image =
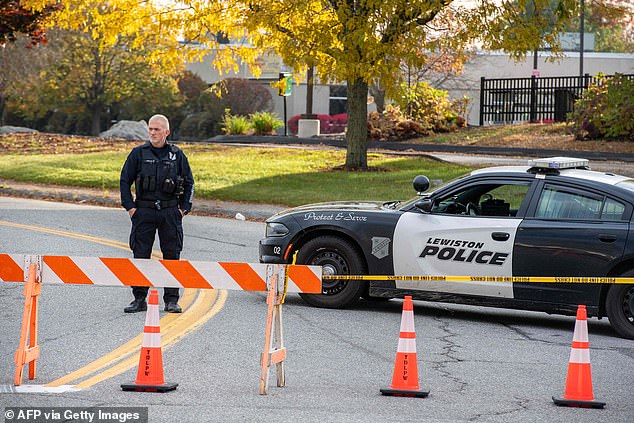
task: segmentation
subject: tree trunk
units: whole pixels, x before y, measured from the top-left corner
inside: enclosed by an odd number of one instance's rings
[[[369,92],[371,96],[373,96],[376,107],[378,113],[382,113],[385,109],[385,90],[381,87],[379,83],[373,83],[369,88]]]
[[[368,84],[360,78],[347,81],[347,130],[346,134],[347,148],[346,163],[345,167],[350,170],[363,169],[367,169],[367,149],[368,145],[367,112],[367,104]]]
[[[0,94],[0,126],[4,126],[7,113],[6,112],[6,103],[5,98],[4,96]]]
[[[94,98],[89,103],[88,109],[89,109],[91,117],[91,136],[98,136],[101,129],[100,124],[103,107],[103,98],[105,90],[105,77],[102,59],[102,56],[99,50],[95,44],[92,50],[92,54],[94,58],[94,73],[90,95]]]
[[[100,123],[101,117],[101,112],[102,108],[101,104],[98,103],[89,107],[91,118],[91,136],[98,136],[101,131]]]

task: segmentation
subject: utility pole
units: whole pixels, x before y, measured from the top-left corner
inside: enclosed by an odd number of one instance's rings
[[[580,23],[580,45],[579,68],[579,75],[582,79],[584,70],[583,68],[584,54],[584,32],[585,10],[585,0],[581,0]]]
[[[306,113],[307,119],[313,119],[313,102],[314,80],[314,68],[312,65],[308,67],[307,76],[307,85],[306,108]]]
[[[533,53],[533,70],[532,75],[535,76],[539,76],[538,65],[538,48],[535,48]],[[533,9],[534,16],[537,16],[537,6],[535,2],[533,1]]]

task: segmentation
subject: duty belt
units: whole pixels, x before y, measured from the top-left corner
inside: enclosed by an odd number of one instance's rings
[[[176,207],[178,204],[178,200],[156,200],[155,201],[137,200],[136,203],[137,207],[142,208],[153,208],[157,210],[160,210],[164,208]]]

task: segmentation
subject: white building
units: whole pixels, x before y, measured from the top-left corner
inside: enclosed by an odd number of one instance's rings
[[[461,75],[446,82],[438,88],[448,91],[452,99],[466,96],[470,99],[467,120],[470,125],[479,125],[480,83],[482,76],[488,79],[505,78],[528,78],[534,74],[532,55],[528,55],[525,60],[518,62],[511,60],[508,54],[493,52],[480,52],[466,65]],[[593,75],[603,74],[610,75],[615,73],[634,74],[634,54],[585,52],[583,56],[583,73]],[[345,85],[324,85],[316,81],[313,93],[313,113],[334,115],[345,111]],[[537,71],[539,77],[563,76],[579,76],[579,64],[580,56],[578,52],[565,52],[565,58],[552,62],[550,53],[539,51]],[[257,80],[270,87],[274,99],[274,110],[283,118],[284,101],[270,85],[271,82],[277,81],[279,73],[288,70],[277,56],[260,57],[262,73]],[[221,75],[211,66],[211,60],[209,56],[204,62],[188,64],[187,69],[199,75],[202,79],[211,84],[228,77],[254,78],[245,65],[238,72]],[[287,107],[287,119],[306,112],[306,77],[302,82],[293,88],[292,96],[286,97]]]
[[[508,54],[493,52],[483,52],[477,54],[464,68],[464,72],[458,77],[448,82],[442,89],[449,91],[451,97],[456,98],[464,96],[470,97],[468,117],[468,123],[472,125],[479,125],[480,95],[480,84],[482,76],[487,79],[510,78],[530,78],[534,73],[533,64],[534,56],[528,56],[525,60],[518,62],[511,60]],[[627,74],[634,74],[634,54],[584,52],[583,63],[583,74],[594,76],[599,74],[612,75],[616,73]],[[536,76],[545,77],[579,76],[579,52],[566,52],[564,58],[554,62],[550,60],[552,56],[546,52],[539,52]]]

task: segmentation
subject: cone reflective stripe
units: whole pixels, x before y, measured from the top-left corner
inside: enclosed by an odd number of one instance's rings
[[[564,395],[562,399],[552,397],[555,404],[561,406],[581,407],[590,408],[603,408],[606,404],[603,402],[595,401],[592,387],[592,383],[587,322],[587,313],[585,305],[579,305],[577,312],[572,344],[569,360],[568,370]]]
[[[158,308],[158,294],[156,290],[151,290],[148,302],[148,309],[146,313],[146,317],[142,342],[142,347],[155,348],[161,348],[160,328],[160,324]]]
[[[413,304],[411,296],[405,296],[401,321],[399,340],[397,350],[392,382],[390,387],[379,389],[383,395],[417,397],[428,397],[429,391],[420,390],[418,378],[418,373],[416,351],[416,342],[414,322]]]
[[[137,377],[135,383],[123,384],[120,387],[125,391],[150,392],[164,392],[175,390],[178,384],[174,383],[165,383],[164,379],[161,346],[158,298],[157,290],[151,289],[149,297],[147,311],[138,368]]]

